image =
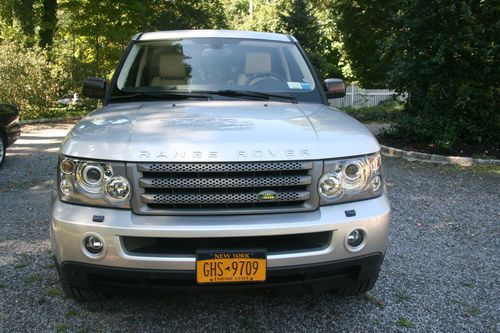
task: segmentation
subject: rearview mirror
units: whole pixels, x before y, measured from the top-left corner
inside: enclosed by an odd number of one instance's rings
[[[326,95],[328,99],[342,98],[346,95],[346,89],[344,81],[341,79],[333,78],[329,78],[331,79],[325,79],[324,83],[324,87],[326,92]]]
[[[99,99],[103,99],[105,97],[106,91],[106,79],[102,78],[88,78],[84,81],[83,88],[83,93],[82,91],[83,96],[91,98]]]

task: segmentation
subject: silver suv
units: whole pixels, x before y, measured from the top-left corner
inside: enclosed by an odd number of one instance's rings
[[[318,292],[333,291],[343,295],[361,294],[374,286],[384,256],[390,218],[390,206],[385,192],[379,144],[361,123],[328,106],[328,99],[345,96],[345,84],[336,78],[319,81],[295,37],[279,34],[233,31],[196,30],[140,33],[130,43],[109,85],[104,79],[94,78],[84,81],[84,96],[103,99],[103,107],[81,120],[67,136],[60,150],[57,185],[51,216],[51,243],[62,286],[67,295],[82,299],[91,291],[108,292],[114,287],[158,289],[172,288],[261,287]]]

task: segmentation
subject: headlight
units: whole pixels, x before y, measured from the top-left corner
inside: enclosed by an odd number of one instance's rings
[[[380,153],[368,156],[359,158],[340,160],[326,160],[324,163],[324,173],[319,181],[318,189],[321,199],[321,204],[324,205],[366,199],[376,197],[381,195],[383,190],[383,178]]]
[[[131,185],[126,176],[124,163],[92,161],[61,157],[59,161],[58,174],[59,194],[62,201],[98,206],[127,208],[131,208],[129,202],[131,197],[132,191]]]

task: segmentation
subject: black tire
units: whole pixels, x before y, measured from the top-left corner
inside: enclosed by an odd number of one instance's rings
[[[7,139],[0,127],[0,168],[1,168],[5,160],[6,155],[7,143]]]
[[[64,294],[68,298],[76,300],[78,302],[102,302],[111,297],[95,290],[90,290],[77,287],[70,285],[66,279],[55,259],[54,259],[57,270],[58,275],[60,284]]]
[[[346,285],[342,288],[332,291],[333,294],[340,296],[356,296],[361,295],[365,293],[373,288],[378,278],[379,274],[379,269],[373,275],[357,280],[351,282]]]

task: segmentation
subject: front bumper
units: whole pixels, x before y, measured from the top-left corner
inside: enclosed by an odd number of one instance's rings
[[[370,279],[376,279],[383,260],[383,254],[377,253],[356,258],[318,264],[302,265],[281,268],[277,267],[268,269],[266,283],[228,284],[204,285],[200,287],[206,289],[241,288],[274,288],[288,294],[314,291],[318,293],[344,287],[354,280],[360,281]],[[70,285],[77,288],[101,290],[107,292],[127,290],[129,292],[136,290],[140,291],[149,290],[153,291],[187,289],[197,287],[195,271],[185,271],[120,268],[72,262],[66,262],[58,267],[59,272]]]
[[[327,245],[319,249],[268,254],[268,269],[276,269],[302,265],[319,264],[353,259],[373,254],[384,254],[390,220],[390,206],[385,194],[374,199],[322,207],[316,211],[299,213],[223,216],[147,216],[137,215],[128,210],[123,210],[83,206],[68,204],[55,199],[51,216],[51,236],[52,250],[57,262],[61,266],[68,262],[114,268],[195,272],[195,255],[142,255],[128,253],[123,246],[122,237],[128,236],[135,237],[196,238],[264,236],[312,233],[316,232],[331,231],[333,235]],[[105,255],[98,259],[92,259],[85,255],[82,244],[84,237],[90,233],[95,233],[102,237],[106,246]],[[366,234],[365,245],[361,250],[354,252],[349,250],[345,243],[346,235],[354,229],[362,229]],[[102,223],[92,222],[94,215],[105,216]],[[356,216],[345,217],[348,210],[356,210]]]

